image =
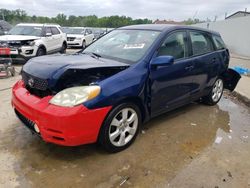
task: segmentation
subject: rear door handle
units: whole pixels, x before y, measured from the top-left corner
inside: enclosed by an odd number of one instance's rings
[[[192,65],[190,66],[185,67],[185,70],[191,70],[195,67]]]
[[[216,62],[216,58],[213,58],[212,61],[214,64]]]

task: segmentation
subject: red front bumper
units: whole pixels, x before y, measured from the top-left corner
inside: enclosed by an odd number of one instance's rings
[[[38,128],[39,126],[41,136],[44,141],[67,146],[73,146],[96,142],[100,128],[104,119],[111,108],[111,106],[92,110],[88,109],[82,105],[74,107],[61,107],[49,104],[49,100],[53,97],[49,96],[43,98],[39,98],[35,96],[30,94],[26,89],[22,81],[18,81],[14,86],[12,92],[12,104],[16,111],[18,111],[21,115],[37,124]]]

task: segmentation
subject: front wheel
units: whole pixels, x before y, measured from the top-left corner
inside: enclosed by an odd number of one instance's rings
[[[215,82],[211,91],[208,96],[203,97],[203,102],[206,104],[210,105],[214,105],[218,103],[222,96],[224,88],[224,84],[222,79],[220,78],[218,78]]]
[[[103,125],[100,131],[99,138],[99,143],[109,152],[117,152],[121,151],[125,149],[131,145],[135,139],[138,133],[139,128],[141,124],[141,114],[139,108],[135,105],[131,103],[127,104],[125,103],[116,107],[110,112]]]
[[[46,52],[44,48],[40,47],[41,48],[38,48],[36,55],[37,56],[41,56],[46,55]]]
[[[82,49],[85,49],[86,47],[86,43],[85,39],[82,43]]]

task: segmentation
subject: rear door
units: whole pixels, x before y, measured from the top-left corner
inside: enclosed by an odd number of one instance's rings
[[[192,54],[192,58],[194,65],[193,73],[194,75],[193,83],[193,87],[191,90],[191,99],[196,99],[200,97],[205,95],[210,92],[212,86],[216,79],[219,74],[220,68],[220,61],[218,57],[218,55],[215,49],[214,48],[211,36],[209,33],[197,30],[189,30],[189,38],[191,45]]]
[[[192,59],[188,58],[189,54],[187,40],[187,31],[179,30],[167,35],[162,44],[159,48],[157,52],[157,56],[166,56],[166,55],[174,57],[174,61],[173,65],[165,67],[164,66],[153,69],[151,67],[150,72],[151,94],[151,108],[152,116],[154,116],[177,107],[182,105],[186,103],[190,100],[190,91],[193,86],[193,76],[192,72],[193,68],[193,64]]]

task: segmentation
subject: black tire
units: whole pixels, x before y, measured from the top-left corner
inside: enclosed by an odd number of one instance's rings
[[[82,49],[85,49],[86,47],[86,43],[85,39],[82,43]]]
[[[98,142],[102,145],[105,150],[111,153],[113,153],[121,151],[127,148],[133,143],[137,136],[141,125],[141,113],[139,107],[132,103],[124,103],[122,104],[121,104],[112,109],[110,113],[107,116],[101,128],[99,135]],[[119,146],[114,145],[110,139],[111,125],[112,127],[111,123],[115,117],[116,118],[120,113],[123,113],[121,111],[125,109],[132,109],[137,115],[137,120],[139,121],[134,121],[138,123],[135,131],[134,131],[133,135],[130,136],[130,135],[128,132],[127,139],[129,135],[131,138],[125,145]],[[126,127],[125,126],[125,131],[123,127],[123,132],[124,133],[120,133],[120,135],[117,137],[119,141],[120,140],[121,134],[125,133],[123,134],[125,135],[126,129]],[[130,128],[131,124],[133,123],[128,124],[130,125],[126,125]],[[120,129],[122,125],[118,127],[116,128],[119,129]],[[125,136],[124,140],[125,143],[126,136]],[[128,117],[127,121],[129,119]],[[122,120],[118,121],[121,122],[121,121]]]
[[[40,47],[39,47],[37,51],[36,56],[41,56],[46,55],[46,50],[44,48]]]
[[[60,51],[61,54],[65,54],[66,52],[67,46],[64,42],[63,44]]]
[[[202,98],[202,101],[203,103],[211,106],[217,104],[220,100],[223,94],[224,87],[224,83],[222,78],[220,77],[218,78],[217,78],[213,85],[211,90],[209,94],[209,95],[206,96]],[[221,88],[221,92],[219,92],[218,96],[216,98],[214,97],[215,93],[214,90],[216,86],[216,83],[217,85],[219,81],[222,85]]]

